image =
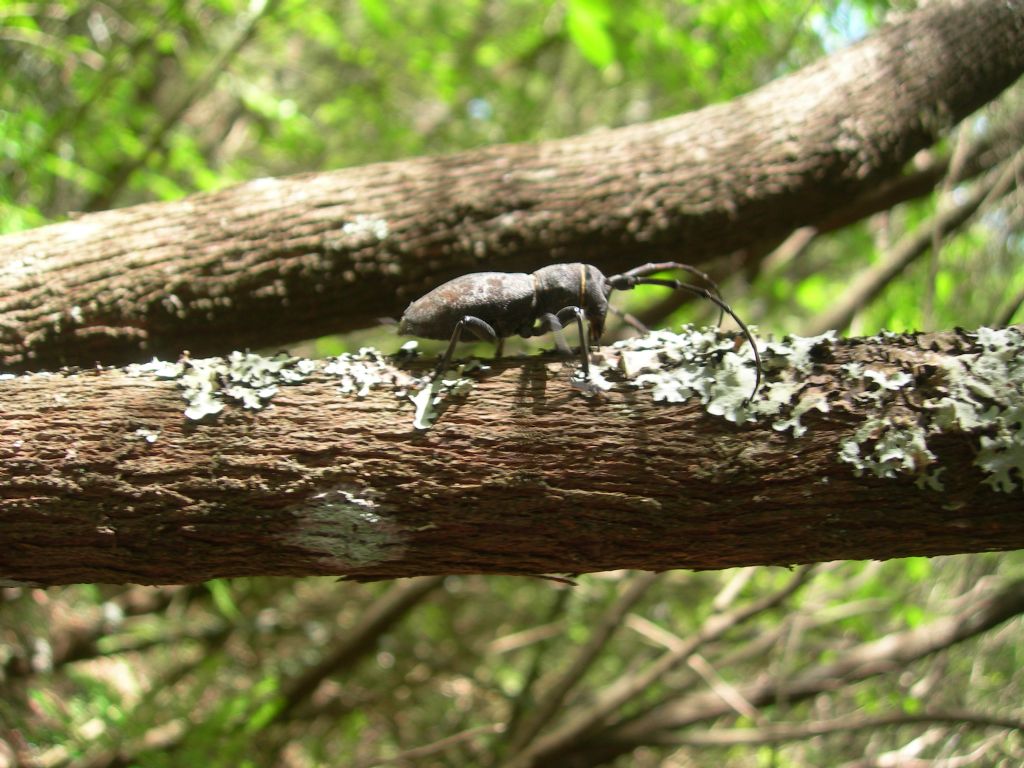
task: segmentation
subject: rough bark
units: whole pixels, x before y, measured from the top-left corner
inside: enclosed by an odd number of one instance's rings
[[[567,139],[380,164],[328,173],[250,182],[220,193],[96,214],[0,239],[0,363],[13,371],[68,364],[122,363],[154,354],[172,358],[184,348],[203,355],[244,347],[266,347],[369,324],[382,315],[397,315],[411,298],[452,275],[476,269],[531,270],[551,261],[589,260],[610,271],[665,257],[700,263],[741,247],[779,241],[795,228],[813,223],[896,173],[915,151],[932,143],[950,125],[995,97],[1024,71],[1024,0],[945,0],[903,17],[865,41],[732,102],[661,121]]]
[[[284,386],[258,411],[231,404],[200,421],[184,418],[180,383],[137,368],[24,375],[0,381],[0,579],[49,585],[78,582],[186,583],[226,576],[336,574],[368,579],[454,573],[574,573],[619,568],[708,568],[1024,548],[1020,465],[1024,380],[1024,335],[1009,331],[772,343],[763,348],[769,380],[752,407],[762,409],[756,419],[738,425],[710,413],[725,410],[743,422],[742,398],[749,393],[750,369],[723,336],[703,352],[704,380],[716,387],[738,371],[746,374],[705,408],[694,398],[681,402],[655,401],[651,391],[671,391],[681,348],[671,339],[603,350],[611,362],[619,355],[654,379],[653,389],[606,369],[610,390],[589,398],[571,386],[568,366],[544,357],[496,362],[462,395],[449,394],[432,429],[413,429],[413,407],[399,390],[411,387],[410,371],[386,360],[347,361],[340,376],[320,366],[299,383]],[[988,440],[1009,439],[1009,452],[992,458],[1002,482],[976,465]],[[851,465],[849,440],[858,442]]]

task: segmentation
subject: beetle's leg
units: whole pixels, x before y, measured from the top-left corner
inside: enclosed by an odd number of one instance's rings
[[[570,312],[574,313],[579,329],[581,345],[581,353],[583,357],[583,367],[585,375],[589,378],[589,349],[583,323],[584,312],[580,307],[570,306],[562,309],[557,313],[546,313],[541,315],[536,326],[522,330],[521,334],[525,339],[551,332],[555,340],[556,345],[560,352],[571,355],[572,351],[566,342],[562,332],[564,325],[560,317]]]
[[[563,315],[571,312],[574,316],[578,327],[582,365],[585,379],[590,377],[589,358],[589,347],[584,322],[585,314],[583,309],[577,306],[570,306],[562,309],[556,315],[560,322]]]
[[[461,341],[464,329],[469,329],[479,338],[497,343],[500,341],[493,327],[483,320],[474,316],[467,315],[458,321],[455,326],[448,346],[442,359],[435,372],[435,376],[442,376],[448,369],[457,344]]]
[[[565,340],[563,332],[563,326],[554,313],[544,313],[538,317],[535,325],[528,325],[518,331],[520,337],[528,339],[543,335],[548,333],[552,333],[555,345],[559,352],[566,355],[571,354],[571,350]]]
[[[530,331],[532,336],[538,336],[550,332],[552,335],[555,345],[559,352],[565,355],[570,355],[572,351],[565,338],[563,331],[564,326],[555,314],[551,313],[544,313],[539,319],[538,325]]]

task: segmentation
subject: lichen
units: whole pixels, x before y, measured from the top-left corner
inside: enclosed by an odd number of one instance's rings
[[[804,375],[811,373],[813,366],[813,356],[820,347],[829,346],[835,341],[835,331],[830,330],[820,335],[811,337],[788,336],[780,341],[769,341],[762,348],[766,368],[786,367]]]
[[[703,329],[685,326],[679,334],[666,331],[654,331],[645,336],[616,342],[610,349],[619,362],[619,372],[624,375],[631,386],[649,390],[655,401],[673,403],[683,402],[693,397],[699,398],[708,411],[737,423],[752,419],[746,402],[754,385],[755,376],[750,353],[736,353],[734,339],[711,328]],[[609,364],[591,365],[594,381],[603,381],[603,374],[610,370]]]
[[[985,482],[996,490],[1009,493],[1020,487],[1024,490],[1024,334],[1014,328],[996,330],[982,327],[973,334],[981,352],[943,361],[941,367],[945,383],[943,396],[924,403],[924,407],[931,410],[936,425],[940,428],[955,427],[965,432],[983,428],[987,433],[979,438],[980,448],[973,463],[986,473]]]
[[[736,346],[735,337],[712,328],[700,329],[684,325],[680,333],[657,331],[643,337],[624,340],[611,346],[617,354],[620,371],[632,386],[650,391],[655,402],[679,403],[697,397],[708,413],[738,424],[757,421],[761,418],[771,418],[773,427],[778,430],[792,429],[797,437],[806,430],[799,417],[811,409],[828,411],[828,403],[816,392],[804,394],[806,376],[812,369],[814,352],[821,346],[832,344],[833,332],[810,338],[788,337],[781,341],[772,341],[759,346],[765,370],[771,372],[772,380],[764,383],[757,397],[749,398],[756,379],[755,361],[748,345]]]
[[[364,215],[357,215],[353,220],[344,224],[341,229],[341,233],[348,239],[358,244],[368,243],[385,240],[389,234],[389,226],[387,221],[383,218]]]
[[[936,359],[941,382],[937,387],[938,397],[922,398],[911,412],[894,418],[890,408],[900,391],[913,381],[906,371],[887,372],[872,370],[856,364],[843,366],[844,378],[855,392],[854,399],[869,412],[869,419],[840,445],[840,459],[852,465],[858,475],[866,473],[888,478],[901,474],[915,475],[919,486],[939,490],[943,487],[939,476],[944,468],[936,466],[937,459],[929,446],[929,440],[939,434],[950,432],[969,433],[983,430],[974,462],[985,474],[984,482],[996,490],[1009,493],[1024,485],[1024,340],[1017,329],[994,330],[982,327],[973,334],[979,348],[978,352]]]
[[[208,358],[194,359],[186,355],[174,363],[155,359],[148,363],[128,366],[128,373],[135,376],[150,375],[176,382],[186,403],[185,416],[190,419],[199,420],[222,411],[227,401],[239,402],[244,408],[255,410],[265,407],[278,390],[280,385],[300,383],[315,369],[315,362],[293,357],[284,353],[269,357],[247,352],[234,351],[226,358]]]
[[[134,436],[135,437],[151,444],[156,442],[159,438],[160,432],[159,430],[152,430],[144,428],[135,429]]]
[[[466,395],[475,385],[475,381],[462,375],[473,370],[487,370],[487,366],[482,365],[476,360],[471,360],[455,369],[446,370],[443,375],[435,376],[409,399],[416,407],[413,423],[413,427],[418,430],[430,429],[439,416],[438,405],[448,397]]]
[[[922,400],[915,389],[913,409],[906,405],[914,380],[910,371],[853,362],[840,366],[840,376],[849,397],[867,419],[839,444],[839,459],[853,467],[855,473],[887,478],[910,474],[921,488],[941,489],[941,468],[929,442],[941,432],[976,433],[983,430],[974,462],[986,475],[985,482],[998,491],[1011,492],[1024,487],[1024,346],[1020,330],[980,328],[974,335],[979,351],[954,358],[936,356],[943,382],[936,397]],[[628,385],[650,392],[654,400],[673,404],[697,398],[707,412],[738,424],[768,420],[773,429],[801,437],[808,429],[801,419],[810,412],[829,413],[835,390],[830,384],[814,381],[815,361],[824,360],[836,337],[833,331],[811,338],[791,337],[759,344],[766,379],[756,399],[746,402],[754,375],[753,358],[747,345],[736,348],[732,337],[713,330],[684,326],[679,334],[663,331],[613,344],[611,350]],[[875,340],[889,345],[904,336],[886,333]],[[611,365],[597,366],[598,372],[607,372]]]
[[[295,527],[283,537],[284,543],[312,553],[320,563],[341,570],[374,565],[401,557],[405,549],[405,539],[401,529],[390,517],[388,508],[371,491],[346,484],[340,484],[312,494],[302,501],[289,507],[287,511],[295,517]]]
[[[362,347],[355,353],[344,353],[327,361],[324,367],[324,373],[338,377],[340,381],[339,389],[342,394],[354,394],[360,398],[366,397],[375,386],[390,380],[391,369],[385,364],[385,357],[375,349],[368,347]]]

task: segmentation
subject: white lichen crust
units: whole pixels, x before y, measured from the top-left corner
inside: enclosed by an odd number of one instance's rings
[[[340,483],[326,490],[315,492],[303,501],[289,507],[287,511],[295,517],[295,527],[281,539],[284,543],[312,554],[320,564],[339,571],[372,566],[400,558],[406,549],[401,527],[393,522],[386,505],[375,498],[371,491]]]
[[[650,391],[654,400],[673,404],[697,397],[707,412],[738,424],[768,421],[773,429],[802,437],[809,427],[800,418],[812,410],[828,414],[838,400],[850,400],[867,418],[839,443],[838,460],[851,465],[857,475],[869,474],[883,478],[912,476],[920,487],[941,490],[943,468],[929,444],[938,435],[951,432],[979,435],[975,464],[985,475],[984,481],[995,490],[1009,493],[1024,488],[1024,335],[1017,329],[979,329],[970,335],[978,350],[958,355],[931,355],[940,371],[941,385],[926,390],[940,394],[925,398],[910,372],[892,366],[849,363],[840,367],[840,388],[814,381],[815,360],[827,358],[836,342],[834,331],[810,338],[792,337],[758,344],[767,378],[756,398],[747,402],[754,375],[753,357],[747,347],[736,348],[734,338],[714,330],[684,326],[679,334],[663,331],[615,343],[596,370],[606,373],[616,366],[629,385]],[[865,340],[889,345],[900,336],[890,333],[881,338]],[[908,397],[915,402],[914,408],[907,407]]]
[[[266,406],[282,384],[293,384],[303,381],[316,367],[316,362],[290,356],[284,353],[269,357],[253,353],[234,351],[225,358],[209,358],[193,359],[185,354],[176,364],[154,359],[150,363],[128,366],[130,375],[150,374],[162,379],[175,380],[182,392],[182,397],[187,404],[184,413],[187,418],[197,420],[221,412],[227,401],[234,401],[248,409],[257,410]]]
[[[806,378],[811,369],[812,356],[819,347],[830,345],[834,338],[834,331],[812,338],[789,338],[759,346],[765,369],[771,375],[752,400],[751,394],[756,378],[756,370],[752,350],[745,344],[738,347],[734,335],[721,333],[716,329],[684,326],[679,333],[656,331],[642,337],[616,342],[611,348],[611,356],[630,385],[650,391],[655,401],[671,403],[684,402],[695,396],[709,413],[739,424],[769,419],[774,429],[781,431],[792,429],[794,436],[801,436],[806,429],[800,422],[800,416],[812,409],[828,411],[828,404],[818,390],[807,391]],[[609,371],[610,365],[595,365],[598,371]]]
[[[924,398],[919,388],[915,393],[914,417],[897,419],[889,415],[887,405],[893,402],[900,390],[911,385],[912,378],[906,373],[885,374],[855,365],[843,366],[848,380],[866,383],[860,398],[872,407],[872,415],[852,436],[841,444],[840,458],[853,466],[858,474],[870,473],[880,477],[893,477],[900,473],[916,475],[919,486],[942,490],[940,475],[944,470],[929,445],[931,438],[944,433],[980,433],[974,463],[985,475],[984,482],[997,491],[1009,493],[1024,487],[1024,336],[1015,328],[996,330],[982,327],[972,334],[978,351],[935,358],[940,383],[932,389],[938,395]]]

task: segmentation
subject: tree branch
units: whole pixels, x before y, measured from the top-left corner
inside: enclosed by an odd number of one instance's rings
[[[794,339],[762,346],[768,376],[760,396],[745,406],[754,376],[748,349],[735,355],[733,336],[691,329],[680,335],[662,333],[606,348],[591,368],[608,389],[590,397],[576,390],[564,365],[544,357],[497,361],[451,390],[434,390],[437,423],[421,430],[433,416],[408,401],[425,367],[367,354],[318,363],[237,355],[230,360],[9,377],[0,386],[0,580],[45,584],[84,582],[188,583],[224,576],[342,574],[365,579],[452,573],[573,573],[620,568],[708,568],[1024,548],[1024,522],[1020,508],[1024,336],[1016,329],[844,340]]]
[[[830,329],[842,329],[849,325],[855,314],[877,296],[897,276],[918,258],[934,247],[937,231],[945,235],[964,225],[977,212],[1012,188],[1018,174],[1024,171],[1024,149],[1004,164],[990,172],[984,180],[978,182],[967,197],[955,206],[937,213],[932,222],[926,222],[900,242],[877,264],[859,274],[844,294],[832,303],[827,311],[812,319],[804,330],[811,335]]]
[[[974,597],[960,613],[944,617],[922,626],[859,645],[841,655],[837,661],[820,665],[782,680],[767,678],[746,685],[739,689],[747,700],[758,706],[770,705],[780,694],[789,703],[859,680],[905,667],[914,661],[973,637],[1024,612],[1024,580],[1002,584],[995,588],[984,582],[973,590]],[[699,722],[705,722],[732,712],[731,707],[710,690],[673,702],[669,702],[639,718],[608,732],[609,740],[646,744],[646,739]]]
[[[794,723],[771,723],[758,728],[712,729],[704,732],[684,733],[666,733],[654,739],[652,743],[669,746],[719,747],[745,745],[762,745],[813,738],[829,734],[854,732],[860,730],[876,730],[884,727],[908,725],[941,723],[1024,731],[1024,721],[1017,718],[985,714],[962,710],[950,711],[898,712],[877,716],[852,715],[821,721]]]
[[[283,343],[370,324],[383,314],[398,314],[409,299],[455,274],[479,269],[530,270],[555,260],[588,260],[611,270],[684,255],[694,263],[756,243],[781,241],[792,229],[815,221],[894,175],[918,149],[930,145],[944,129],[998,95],[1024,71],[1024,0],[943,0],[903,17],[868,39],[734,101],[661,121],[556,141],[496,147],[437,158],[423,158],[285,179],[256,181],[214,194],[96,214],[0,239],[0,363],[12,369],[70,364],[123,363],[150,354],[174,356],[184,347],[198,354]]]

